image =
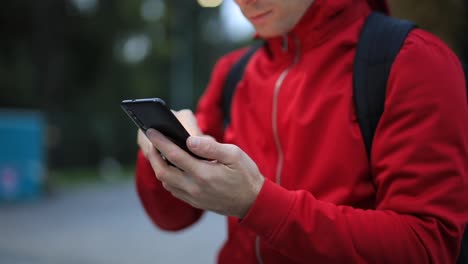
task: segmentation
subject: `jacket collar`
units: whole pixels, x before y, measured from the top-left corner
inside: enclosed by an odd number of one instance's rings
[[[293,57],[302,51],[318,46],[322,44],[345,28],[354,21],[366,15],[370,12],[371,8],[366,0],[315,0],[295,27],[288,33],[282,36],[275,37],[266,39],[267,47],[273,58],[289,57]]]

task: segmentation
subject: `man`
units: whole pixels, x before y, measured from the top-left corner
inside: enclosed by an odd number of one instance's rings
[[[384,113],[377,128],[369,161],[355,115],[352,84],[353,62],[360,30],[372,9],[387,11],[385,1],[345,0],[236,0],[238,5],[266,43],[250,60],[233,98],[230,125],[223,130],[221,96],[227,72],[246,50],[235,51],[221,58],[215,67],[209,84],[197,107],[196,116],[186,110],[176,114],[192,135],[186,143],[192,152],[213,161],[198,160],[184,152],[157,131],[148,131],[149,141],[140,131],[138,139],[141,150],[138,157],[136,176],[137,189],[144,207],[155,224],[166,230],[179,230],[196,222],[205,209],[228,216],[228,237],[218,256],[218,263],[455,263],[458,254],[461,236],[468,218],[468,108],[463,72],[456,57],[440,40],[419,28],[410,33],[392,68],[388,83]],[[163,160],[156,149],[175,165],[171,166]]]

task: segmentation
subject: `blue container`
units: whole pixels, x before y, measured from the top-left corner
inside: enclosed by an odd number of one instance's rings
[[[7,201],[30,200],[35,199],[41,196],[43,190],[45,169],[44,128],[44,120],[42,115],[38,112],[15,110],[0,110],[0,200]]]

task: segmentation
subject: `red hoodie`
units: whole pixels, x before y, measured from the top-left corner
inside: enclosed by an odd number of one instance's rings
[[[227,72],[244,51],[235,51],[221,58],[215,67],[209,84],[199,103],[196,114],[201,130],[220,141],[238,145],[256,162],[266,181],[245,219],[228,218],[228,237],[218,257],[220,263],[455,263],[464,226],[468,219],[468,110],[463,74],[457,57],[437,38],[422,30],[415,30],[410,34],[394,64],[389,78],[384,112],[376,132],[369,164],[353,105],[352,75],[355,50],[361,28],[371,9],[365,0],[316,0],[295,28],[285,37],[268,39],[266,47],[258,51],[251,59],[233,97],[230,126],[224,131],[222,125],[221,96]],[[147,161],[140,153],[137,164],[136,179],[138,193],[147,212],[156,225],[167,230],[179,230],[195,222],[203,212],[175,198],[163,189]]]

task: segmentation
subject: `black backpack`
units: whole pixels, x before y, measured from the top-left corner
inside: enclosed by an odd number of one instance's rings
[[[396,19],[374,11],[367,19],[360,36],[357,48],[354,64],[353,80],[354,98],[357,116],[369,159],[375,130],[382,114],[384,110],[384,105],[387,81],[393,63],[410,31],[417,27],[415,24],[409,21]],[[265,43],[259,42],[251,46],[247,52],[233,65],[228,74],[223,92],[222,107],[225,127],[230,123],[230,113],[232,98],[238,83],[242,77],[246,66],[251,56]],[[468,264],[468,230],[465,231],[457,264]],[[467,76],[467,68],[464,64],[465,76]]]

